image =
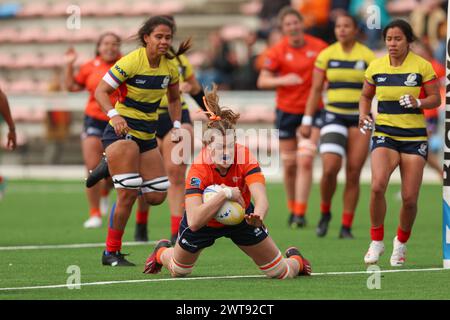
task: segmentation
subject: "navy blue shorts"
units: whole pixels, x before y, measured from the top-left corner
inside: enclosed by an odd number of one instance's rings
[[[153,149],[158,147],[156,138],[149,140],[142,140],[135,137],[129,134],[125,136],[120,137],[116,135],[114,128],[109,124],[108,124],[103,134],[102,141],[104,149],[105,149],[110,145],[116,141],[121,140],[132,140],[136,142],[139,148],[140,154]]]
[[[325,126],[331,124],[337,124],[343,126],[347,128],[354,127],[359,127],[359,115],[345,115],[332,112],[325,110],[322,113],[322,120],[323,126]]]
[[[302,114],[295,114],[284,112],[277,108],[276,113],[275,128],[279,130],[279,139],[290,139],[296,137],[296,132],[298,128],[301,124],[303,116]],[[313,120],[313,126],[319,128],[322,126],[322,121],[321,116],[322,110],[320,110],[315,113]]]
[[[428,141],[398,141],[388,137],[380,136],[372,136],[372,146],[371,151],[379,147],[383,147],[392,149],[400,153],[413,154],[418,155],[422,157],[427,161],[428,151]]]
[[[104,121],[102,120],[96,119],[87,115],[85,115],[84,120],[84,126],[83,131],[81,137],[84,138],[91,136],[102,138],[104,130],[108,124],[108,121]]]
[[[237,245],[248,246],[257,244],[264,240],[268,236],[268,232],[265,227],[257,228],[250,225],[244,220],[239,224],[234,226],[227,226],[219,228],[216,228],[205,226],[195,232],[191,231],[188,226],[186,213],[185,213],[179,227],[178,238],[177,240],[179,245],[185,250],[194,253],[204,248],[210,247],[214,244],[215,240],[225,236],[225,237],[229,238]],[[246,209],[246,214],[249,214],[253,212],[254,208],[252,204]]]
[[[173,123],[171,120],[168,112],[164,112],[164,113],[159,114],[158,122],[157,123],[156,136],[161,139],[165,137],[171,130],[173,127]],[[187,123],[192,124],[190,117],[189,110],[183,108],[182,112],[181,123]]]

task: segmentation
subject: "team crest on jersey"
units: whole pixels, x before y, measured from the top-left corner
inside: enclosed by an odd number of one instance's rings
[[[288,52],[285,57],[287,59],[285,60],[291,61],[295,58],[293,57],[292,53]]]
[[[365,68],[365,62],[363,60],[359,60],[355,63],[354,68],[354,69],[359,70],[364,70]]]
[[[161,88],[166,89],[168,86],[170,81],[170,77],[169,76],[165,76],[165,77],[162,84],[161,83]]]
[[[413,73],[412,73],[408,75],[407,80],[403,83],[407,86],[416,86],[417,84],[417,74]]]
[[[190,186],[195,187],[200,187],[201,181],[200,179],[196,177],[192,177],[190,181]]]
[[[422,156],[426,156],[427,152],[427,143],[422,143],[419,148],[418,151]]]
[[[233,182],[236,183],[241,179],[241,177],[235,176],[233,176],[232,179]]]

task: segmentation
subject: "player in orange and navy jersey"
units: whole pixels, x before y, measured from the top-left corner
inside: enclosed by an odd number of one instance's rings
[[[289,248],[286,252],[287,258],[283,258],[280,251],[268,233],[263,223],[268,211],[268,203],[265,185],[265,179],[256,160],[245,147],[235,142],[235,125],[239,115],[228,109],[222,109],[219,105],[215,86],[212,92],[206,92],[205,106],[209,109],[210,119],[204,140],[205,146],[190,168],[186,182],[185,214],[181,223],[177,242],[172,249],[169,240],[160,240],[146,262],[144,272],[152,274],[158,273],[164,265],[174,277],[182,277],[190,274],[202,250],[213,245],[216,239],[223,237],[229,238],[245,253],[251,258],[268,277],[282,279],[295,277],[299,275],[310,275],[311,269],[309,261],[305,259],[295,247]],[[225,226],[214,219],[215,214],[227,200],[236,201],[247,210],[245,218],[239,225]],[[223,190],[214,195],[208,202],[202,203],[202,195],[205,189],[211,184],[218,184],[224,186]],[[251,202],[252,196],[255,202],[253,206]]]
[[[84,129],[81,136],[82,142],[82,152],[87,171],[94,169],[101,158],[103,153],[101,138],[109,119],[95,99],[94,94],[96,88],[106,72],[109,70],[120,57],[120,49],[121,41],[120,37],[113,33],[108,32],[101,35],[97,43],[95,58],[84,63],[75,76],[73,65],[78,55],[73,48],[69,48],[65,55],[66,66],[65,71],[65,83],[68,90],[73,92],[77,91],[86,90],[89,92],[89,98],[85,110],[84,125]],[[92,188],[86,189],[86,194],[88,199],[90,210],[90,217],[84,224],[84,228],[97,228],[102,225],[101,214],[106,214],[108,209],[108,193],[110,189],[106,180]],[[111,103],[114,104],[118,97],[117,92],[113,92],[110,97]]]
[[[317,38],[304,34],[304,26],[303,19],[299,12],[290,7],[284,7],[279,14],[279,19],[284,37],[280,42],[269,49],[265,56],[265,63],[258,79],[258,87],[264,89],[276,89],[276,128],[279,129],[280,150],[284,171],[284,180],[288,202],[288,207],[291,213],[288,225],[301,227],[306,224],[305,214],[307,209],[307,204],[312,182],[312,164],[316,152],[319,135],[319,128],[321,124],[320,111],[318,111],[314,120],[314,128],[310,139],[301,139],[297,132],[301,124],[312,82],[312,77],[315,61],[320,52],[328,46],[325,42]]]

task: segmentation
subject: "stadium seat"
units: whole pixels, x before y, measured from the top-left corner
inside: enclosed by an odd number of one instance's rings
[[[47,12],[44,14],[47,16],[54,17],[59,16],[63,16],[67,14],[67,9],[70,4],[71,6],[71,2],[67,1],[56,1],[52,3]]]
[[[79,30],[74,31],[72,39],[75,41],[90,41],[94,42],[98,39],[99,33],[99,28],[81,26],[83,27]]]
[[[19,32],[16,28],[10,27],[0,28],[0,43],[9,42],[17,42]]]
[[[15,65],[16,60],[13,54],[6,53],[2,52],[4,53],[0,53],[0,67],[5,68],[13,68]]]
[[[146,15],[153,14],[157,10],[157,6],[150,1],[134,1],[123,14],[126,15],[132,16],[139,15]]]
[[[12,81],[9,86],[8,91],[12,93],[28,93],[35,92],[36,90],[36,85],[34,81],[29,79],[18,79],[20,80]]]
[[[239,25],[226,25],[228,26],[224,26],[221,30],[220,33],[223,39],[227,41],[231,41],[244,38],[248,35],[249,31],[245,26]]]
[[[45,41],[45,35],[46,33],[43,28],[36,26],[32,27],[29,27],[25,29],[22,29],[17,40],[20,42],[24,43],[31,42],[38,42]]]
[[[123,1],[116,1],[114,2],[108,3],[108,5],[104,6],[101,7],[101,10],[97,11],[95,15],[98,16],[112,16],[125,15],[127,11],[129,11],[130,6],[129,5],[129,4]]]
[[[180,12],[184,10],[184,5],[181,1],[175,0],[168,0],[161,2],[157,7],[156,5],[156,10],[155,14],[166,15],[172,15]]]
[[[69,30],[65,27],[59,28],[54,27],[47,30],[47,33],[46,33],[44,38],[46,42],[50,42],[67,41],[74,36],[74,35],[78,30],[73,31]]]
[[[45,54],[42,58],[41,63],[41,67],[47,68],[58,67],[63,65],[64,63],[64,53],[62,52],[58,52],[60,53],[51,53]]]
[[[38,1],[34,1],[32,2],[26,3],[17,14],[17,16],[29,17],[34,16],[43,16],[50,10],[50,6],[45,2]]]
[[[19,69],[22,68],[35,68],[40,66],[41,64],[41,56],[35,53],[31,52],[28,52],[17,56],[15,60],[14,67]]]
[[[100,4],[99,2],[95,1],[85,1],[80,4],[81,12],[82,15],[92,16],[96,16],[101,15],[102,11],[105,11],[107,7]]]

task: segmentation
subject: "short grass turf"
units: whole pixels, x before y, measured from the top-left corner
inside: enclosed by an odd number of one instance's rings
[[[259,271],[252,261],[227,239],[219,239],[213,247],[204,250],[194,269],[191,277],[198,280],[124,283],[82,286],[80,290],[64,288],[13,290],[0,291],[0,300],[11,299],[196,299],[312,299],[450,299],[450,270],[440,271],[386,273],[381,274],[381,289],[368,290],[367,285],[369,274],[318,275],[285,281],[272,280],[260,277],[229,279],[197,279],[204,277],[217,277],[259,275]],[[106,236],[106,222],[101,229],[85,230],[82,225],[87,216],[87,206],[82,183],[71,181],[19,181],[9,181],[5,199],[0,202],[0,246],[48,245],[57,244],[102,243]],[[316,237],[315,230],[319,217],[319,190],[317,184],[313,188],[307,217],[309,225],[304,229],[288,229],[287,224],[288,213],[286,207],[284,190],[282,184],[267,184],[271,209],[266,221],[270,234],[283,252],[289,246],[295,245],[312,261],[313,273],[364,271],[363,257],[370,242],[368,209],[370,186],[362,185],[360,202],[354,222],[354,240],[338,240],[342,207],[342,185],[338,188],[332,208],[333,216],[328,235],[320,239]],[[105,267],[101,265],[101,248],[50,249],[28,250],[0,250],[0,288],[58,285],[65,284],[69,275],[66,271],[70,265],[80,266],[82,283],[131,280],[171,279],[166,269],[157,275],[142,275],[144,261],[153,248],[152,244],[140,246],[124,246],[123,252],[130,253],[129,260],[136,263],[138,267],[122,268]],[[407,264],[403,269],[417,269],[438,268],[442,267],[442,188],[438,185],[423,185],[420,196],[418,217],[409,243]],[[385,238],[386,252],[378,266],[383,270],[392,269],[389,265],[389,258],[392,251],[392,240],[396,232],[400,203],[397,194],[401,186],[392,184],[386,195],[388,210],[385,225]],[[152,209],[149,221],[150,239],[156,240],[169,237],[170,221],[167,203]],[[135,219],[133,212],[124,237],[124,241],[133,241]]]

